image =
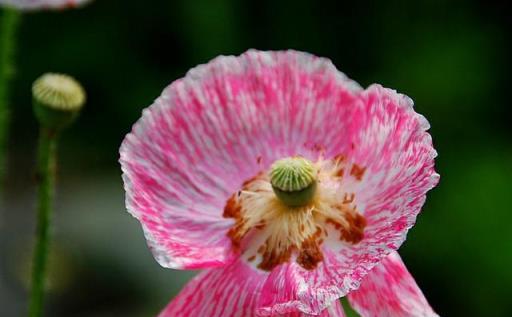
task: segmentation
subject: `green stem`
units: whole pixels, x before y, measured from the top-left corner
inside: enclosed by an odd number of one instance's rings
[[[16,38],[16,33],[19,23],[21,15],[18,11],[11,9],[5,9],[2,13],[0,23],[0,192],[2,191],[6,169],[7,143],[8,137],[7,137],[9,125],[9,109],[8,105],[9,97],[9,83],[14,73],[13,60]]]
[[[43,298],[45,285],[47,261],[50,237],[49,233],[55,182],[57,135],[54,131],[41,127],[40,132],[38,150],[37,170],[39,183],[38,192],[38,206],[37,215],[36,242],[33,259],[32,284],[29,312],[29,317],[37,317],[42,316]]]

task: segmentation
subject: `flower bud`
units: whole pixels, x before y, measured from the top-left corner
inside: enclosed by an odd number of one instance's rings
[[[77,116],[85,101],[86,97],[83,87],[73,78],[65,74],[47,73],[37,79],[33,84],[32,88],[34,112],[41,125],[46,128],[53,130],[60,130],[72,123]]]

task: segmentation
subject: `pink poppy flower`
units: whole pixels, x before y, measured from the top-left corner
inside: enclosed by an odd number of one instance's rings
[[[39,10],[41,9],[55,10],[71,8],[79,7],[92,0],[0,0],[0,4],[5,6],[10,7],[21,10]]]
[[[436,316],[396,252],[412,226],[425,200],[426,192],[437,184],[439,177],[434,170],[435,151],[429,133],[427,120],[415,112],[410,98],[375,84],[365,90],[336,69],[329,60],[294,51],[264,52],[251,50],[238,57],[222,56],[189,71],[185,77],[172,83],[143,115],[123,141],[120,151],[128,211],[141,222],[149,247],[157,261],[164,267],[178,269],[203,269],[161,313],[160,317],[175,316],[344,316],[338,299],[347,295],[354,308],[363,316]]]

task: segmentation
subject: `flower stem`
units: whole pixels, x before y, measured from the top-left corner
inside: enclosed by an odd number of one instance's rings
[[[8,106],[9,96],[9,83],[14,72],[13,61],[14,50],[15,48],[16,33],[21,16],[19,12],[13,9],[6,9],[3,10],[0,22],[0,192],[2,191],[4,183],[4,176],[6,172],[7,138],[9,123],[9,110]]]
[[[45,284],[46,270],[50,236],[49,235],[55,180],[56,159],[57,139],[58,135],[52,130],[42,127],[40,131],[38,147],[37,172],[39,184],[38,191],[38,207],[37,214],[36,243],[33,258],[32,285],[29,312],[29,317],[37,317],[42,316],[43,301]]]

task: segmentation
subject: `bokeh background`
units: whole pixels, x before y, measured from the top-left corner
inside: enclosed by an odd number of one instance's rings
[[[417,110],[429,119],[434,142],[438,152],[437,169],[441,175],[440,185],[430,193],[422,213],[400,252],[434,309],[443,316],[512,316],[511,288],[512,284],[512,146],[510,94],[510,15],[504,4],[491,1],[444,1],[440,0],[356,2],[302,0],[288,1],[240,1],[236,0],[156,1],[97,0],[83,9],[63,12],[43,12],[24,14],[19,36],[16,79],[13,83],[13,119],[7,192],[0,211],[0,316],[24,316],[27,302],[27,277],[34,227],[35,185],[33,168],[37,125],[32,115],[30,89],[32,81],[45,71],[67,72],[81,80],[88,92],[88,102],[80,118],[61,140],[59,176],[47,316],[154,316],[177,292],[193,274],[160,268],[148,251],[138,222],[126,213],[118,157],[118,146],[142,112],[170,82],[183,76],[188,69],[221,54],[239,54],[249,48],[268,49],[299,49],[331,58],[337,67],[364,86],[377,82],[407,94],[415,100]]]

